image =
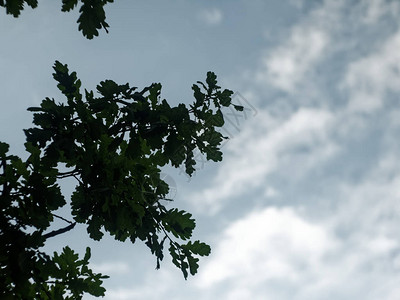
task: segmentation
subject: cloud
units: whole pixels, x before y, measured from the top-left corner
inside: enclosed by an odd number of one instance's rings
[[[323,228],[305,221],[291,208],[266,208],[260,211],[250,213],[243,218],[233,222],[224,232],[216,249],[211,259],[202,270],[198,284],[203,288],[209,288],[225,280],[232,279],[239,281],[245,285],[252,285],[275,279],[290,281],[299,281],[304,270],[311,267],[315,268],[320,258],[335,247],[335,241]]]
[[[324,110],[302,108],[287,117],[274,117],[264,110],[260,110],[255,118],[246,123],[240,134],[229,141],[224,149],[226,154],[223,164],[219,169],[211,187],[205,189],[201,192],[190,197],[200,210],[213,214],[219,211],[227,200],[233,197],[239,197],[255,187],[262,187],[266,176],[274,172],[283,172],[288,169],[293,179],[297,176],[305,176],[306,172],[332,155],[337,151],[336,146],[327,137],[333,118],[332,114]]]
[[[325,1],[320,5],[316,5],[316,8],[312,10],[290,29],[289,33],[282,35],[282,43],[267,51],[265,53],[261,59],[261,66],[254,76],[256,81],[261,85],[272,86],[276,88],[292,94],[296,92],[300,89],[303,91],[313,89],[313,78],[316,66],[334,50],[336,41],[334,43],[335,34],[341,27],[341,10],[343,6],[343,1]]]
[[[223,18],[223,14],[222,14],[221,10],[217,9],[218,8],[214,8],[212,9],[204,10],[199,13],[198,15],[199,19],[208,25],[217,25],[221,23]]]
[[[269,83],[278,88],[288,92],[293,92],[301,81],[304,80],[305,76],[320,59],[329,43],[329,38],[326,32],[316,28],[308,27],[295,27],[288,40],[284,45],[277,48],[263,58],[262,62],[264,69],[257,73],[256,78],[259,82],[265,83]]]
[[[362,295],[363,299],[396,299],[400,277],[400,251],[398,217],[400,210],[398,203],[400,192],[400,172],[393,178],[393,168],[384,163],[378,163],[381,167],[367,175],[365,179],[357,185],[350,185],[343,182],[336,186],[337,193],[324,199],[327,203],[336,203],[334,208],[327,208],[330,213],[326,218],[326,211],[319,217],[310,218],[308,212],[316,209],[311,207],[267,207],[253,211],[232,222],[219,237],[210,260],[202,267],[197,284],[200,291],[216,292],[223,288],[219,297],[225,299],[288,299],[310,300],[315,299],[356,299]]]
[[[130,268],[128,263],[124,262],[120,262],[116,261],[117,262],[107,262],[99,264],[94,264],[90,266],[92,266],[94,271],[97,272],[105,274],[123,274],[128,273],[130,272]]]
[[[344,54],[356,43],[367,43],[353,31],[344,29],[353,17],[359,16],[363,27],[376,23],[388,13],[386,2],[375,1],[358,3],[353,10],[348,7],[341,12],[335,1],[326,1],[291,29],[288,40],[269,51],[263,58],[263,67],[256,72],[260,87],[269,82],[277,88],[290,93],[281,102],[288,103],[289,109],[272,110],[266,105],[259,108],[257,116],[246,122],[224,148],[224,159],[207,188],[189,197],[200,211],[215,214],[226,221],[233,210],[236,216],[221,233],[214,232],[215,245],[210,257],[202,261],[199,274],[185,287],[174,282],[164,283],[162,289],[149,291],[138,289],[112,290],[111,295],[117,299],[142,298],[152,299],[165,298],[184,299],[194,294],[203,299],[291,299],[304,300],[335,299],[396,300],[400,292],[400,231],[399,226],[400,168],[398,139],[399,113],[386,111],[375,114],[380,108],[385,108],[390,94],[399,92],[400,56],[396,51],[400,45],[400,32],[389,37],[381,45],[374,40],[364,56],[353,50],[349,56]],[[309,97],[309,89],[328,94],[318,101],[328,100],[337,101],[339,93],[329,94],[325,86],[319,86],[317,69],[329,59],[327,52],[336,51],[337,57],[328,64],[337,66],[338,74],[335,78],[324,72],[324,78],[334,90],[340,85],[347,93],[341,105],[298,105],[297,97]],[[251,202],[250,198],[261,198],[257,210],[238,212],[237,200]],[[357,160],[362,164],[372,164],[356,176],[350,175]],[[377,150],[364,161],[360,154],[376,146]],[[274,185],[273,178],[283,178],[283,188]],[[314,186],[312,192],[305,192],[304,183]],[[378,127],[378,119],[383,119],[386,126]],[[279,203],[270,199],[279,197]],[[261,99],[264,95],[254,95]]]
[[[399,4],[397,1],[375,0],[370,0],[366,1],[362,1],[362,5],[364,10],[364,14],[362,18],[362,21],[368,24],[373,24],[375,23],[384,16],[390,14],[393,16],[397,16],[399,11]]]
[[[166,266],[164,262],[163,267],[159,270],[153,270],[145,272],[138,270],[137,271],[143,273],[128,286],[122,286],[114,285],[107,289],[106,292],[105,299],[116,300],[145,299],[160,299],[167,298],[178,299],[179,292],[176,289],[183,289],[175,284],[178,282],[182,283],[183,279],[177,268],[170,266]],[[174,297],[170,297],[167,295],[171,295],[175,293]]]
[[[344,79],[343,86],[347,88],[350,96],[349,106],[348,110],[363,112],[371,112],[381,108],[384,104],[384,100],[389,92],[400,92],[400,87],[398,83],[400,79],[400,54],[397,50],[400,46],[400,31],[387,39],[385,43],[375,51],[364,57],[358,59],[349,65]]]
[[[364,35],[368,28],[392,13],[391,8],[399,6],[393,2],[371,1],[360,2],[352,8],[328,10],[334,1],[325,1],[323,5],[309,15],[307,19],[292,28],[288,40],[269,51],[263,58],[263,68],[256,73],[260,86],[270,82],[274,87],[290,93],[284,101],[295,103],[310,88],[328,93],[326,86],[319,86],[317,68],[327,63],[336,68],[335,77],[323,74],[335,94],[325,96],[332,98],[332,105],[296,106],[279,114],[263,106],[255,118],[244,125],[242,131],[227,144],[224,160],[210,187],[193,198],[210,213],[218,213],[222,207],[228,212],[237,207],[236,201],[250,202],[249,198],[262,198],[264,201],[257,211],[243,212],[240,218],[232,221],[221,235],[215,237],[217,242],[210,260],[203,266],[197,283],[201,293],[217,293],[221,299],[296,299],[300,300],[323,299],[397,299],[400,292],[400,229],[399,225],[400,169],[398,138],[399,118],[397,98],[400,79],[400,31],[392,35],[383,27],[377,30],[383,42]],[[285,190],[279,190],[265,178],[285,178]],[[294,186],[300,177],[314,188],[313,193],[304,193],[303,187]],[[367,166],[357,175],[351,174],[357,161]],[[356,30],[345,28],[359,17]],[[346,89],[345,100],[337,90],[338,85]],[[270,201],[276,194],[282,199],[279,203]],[[320,169],[318,176],[309,176],[314,169]],[[361,55],[357,47],[358,43],[363,45]],[[335,53],[335,61],[326,53]],[[326,28],[333,19],[333,29]],[[330,162],[330,169],[324,167],[325,162]],[[370,151],[370,157],[359,157]],[[265,195],[256,194],[261,189]],[[308,198],[316,199],[306,203]]]

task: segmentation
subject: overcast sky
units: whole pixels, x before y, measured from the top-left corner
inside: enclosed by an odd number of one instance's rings
[[[165,178],[174,188],[175,206],[189,210],[197,220],[196,238],[212,244],[211,256],[201,259],[199,273],[186,281],[167,255],[159,271],[155,270],[155,259],[144,245],[117,242],[106,236],[100,243],[89,240],[83,225],[64,235],[53,239],[47,247],[48,251],[59,250],[67,243],[82,254],[86,246],[92,247],[94,269],[112,276],[104,284],[107,290],[105,299],[226,299],[231,300],[254,299],[290,300],[335,299],[396,300],[400,294],[400,113],[399,104],[400,80],[400,2],[377,0],[353,1],[282,1],[278,0],[230,1],[146,1],[118,0],[106,6],[110,33],[101,32],[100,37],[87,41],[77,30],[77,13],[60,13],[61,1],[42,0],[36,10],[26,9],[18,19],[0,13],[0,104],[0,140],[9,143],[16,154],[23,155],[24,129],[31,126],[32,118],[26,107],[39,105],[44,96],[64,101],[51,75],[53,62],[58,59],[77,72],[84,88],[93,89],[101,80],[108,79],[141,87],[157,82],[163,83],[163,96],[173,104],[193,102],[191,85],[198,80],[204,80],[207,70],[216,72],[222,86],[235,91],[235,103],[242,103],[247,109],[239,116],[227,111],[225,131],[232,137],[223,147],[223,163],[204,163],[200,157],[197,171],[191,180],[177,170],[164,169]],[[67,181],[63,189],[67,196],[73,191],[74,181]]]

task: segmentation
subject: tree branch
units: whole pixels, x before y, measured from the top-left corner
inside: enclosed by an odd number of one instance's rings
[[[73,222],[66,219],[53,213],[52,214],[53,216],[62,220],[70,224],[73,224]]]
[[[42,236],[46,239],[53,237],[66,232],[71,230],[75,227],[76,223],[76,222],[73,223],[63,228],[56,230],[50,232]]]
[[[55,176],[59,179],[60,179],[72,176],[79,174],[80,173],[76,170],[72,170],[74,171],[64,172],[60,172]]]
[[[123,104],[127,106],[131,105],[132,104],[121,99],[117,99],[119,98],[115,99],[114,100],[118,103]]]

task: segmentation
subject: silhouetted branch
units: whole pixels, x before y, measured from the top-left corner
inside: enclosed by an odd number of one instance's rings
[[[71,230],[75,227],[76,223],[77,222],[74,222],[66,227],[62,228],[61,229],[52,231],[44,235],[43,237],[47,239],[66,232]]]
[[[70,224],[73,224],[73,222],[66,219],[53,213],[52,214],[53,216],[62,220]]]
[[[75,170],[67,172],[59,172],[56,177],[59,179],[60,179],[72,176],[79,174],[79,172]]]

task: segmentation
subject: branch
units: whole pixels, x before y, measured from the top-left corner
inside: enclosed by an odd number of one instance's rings
[[[66,232],[71,230],[75,227],[76,223],[76,222],[73,223],[65,227],[58,230],[55,230],[48,233],[42,236],[46,239],[53,237]]]
[[[55,176],[59,179],[60,179],[72,176],[78,175],[80,173],[76,170],[72,170],[74,171],[64,172],[60,172]]]
[[[52,214],[53,216],[62,220],[70,224],[73,224],[73,222],[66,219],[53,213]]]
[[[82,180],[79,179],[76,175],[75,173],[73,176],[82,186],[83,184]]]
[[[126,106],[130,106],[132,104],[121,99],[115,99],[114,98],[115,102],[126,105]]]

